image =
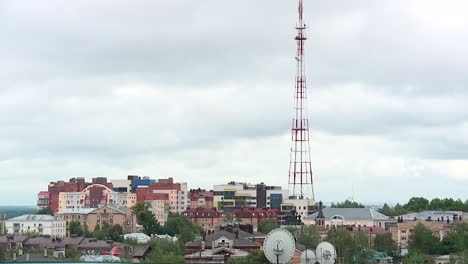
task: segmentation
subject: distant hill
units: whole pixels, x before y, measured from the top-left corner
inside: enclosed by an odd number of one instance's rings
[[[37,207],[35,206],[0,206],[0,218],[2,218],[5,214],[7,219],[11,218],[25,214],[35,214],[37,211]]]

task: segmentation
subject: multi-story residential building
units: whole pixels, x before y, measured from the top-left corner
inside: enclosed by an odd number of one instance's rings
[[[121,192],[126,193],[132,192],[131,185],[132,187],[132,183],[131,176],[127,176],[129,177],[126,179],[116,179],[110,180],[113,186],[113,191],[117,192]]]
[[[116,192],[104,185],[98,184],[93,184],[88,186],[80,192],[59,192],[59,210],[67,209],[92,208],[96,208],[103,205],[108,205],[116,207],[132,207],[136,202],[136,194],[128,193]]]
[[[296,210],[298,217],[299,215],[302,219],[307,216],[312,214],[317,211],[316,208],[316,204],[314,200],[308,199],[285,199],[281,204],[280,210],[281,212],[281,218],[286,215],[290,213],[292,210]]]
[[[45,191],[40,191],[38,194],[37,205],[38,209],[44,209],[49,208],[49,192]]]
[[[169,208],[170,212],[181,213],[186,210],[189,205],[189,196],[187,187],[187,183],[174,183],[173,177],[166,179],[160,179],[155,183],[149,186],[145,187],[141,187],[137,188],[136,192],[138,201],[144,201],[147,194],[167,194],[168,196]]]
[[[126,208],[118,208],[110,206],[103,206],[99,208],[77,208],[79,209],[70,208],[59,211],[56,216],[61,218],[65,220],[67,227],[73,221],[79,222],[82,227],[86,226],[90,231],[94,230],[97,226],[101,228],[104,224],[108,224],[110,226],[118,224],[127,232],[134,232],[136,222],[135,218],[131,214],[130,210]]]
[[[419,220],[405,221],[401,221],[395,226],[390,228],[392,235],[392,239],[397,242],[397,245],[401,248],[407,248],[410,237],[414,229],[417,224],[422,224],[431,230],[435,236],[442,240],[447,233],[451,230],[453,226],[453,221],[452,224],[445,221],[433,221],[429,219],[427,220],[423,220],[417,219]]]
[[[256,185],[252,184],[235,182],[229,182],[228,184],[218,185],[214,185],[213,192],[214,190],[213,206],[217,208],[219,211],[232,212],[235,208],[250,207],[257,207],[261,208],[265,207],[270,208],[279,209],[284,200],[288,198],[288,190],[283,190],[278,186],[268,186],[262,183]]]
[[[97,178],[93,178],[91,182],[86,182],[84,178],[71,178],[68,182],[60,181],[55,182],[51,182],[48,187],[49,197],[49,206],[54,213],[59,211],[59,200],[61,192],[76,192],[74,193],[82,192],[86,188],[91,185],[97,185],[104,186],[108,188],[112,189],[112,183],[107,182],[107,178],[99,177]],[[100,193],[99,188],[94,188],[91,192],[91,196],[94,198],[89,201],[92,206],[96,206],[93,204],[99,204],[101,198],[95,197]]]
[[[154,214],[156,219],[159,223],[163,225],[166,221],[169,213],[170,208],[169,203],[169,194],[165,193],[150,193],[145,196],[145,202],[149,203],[151,209]]]
[[[198,188],[200,189],[191,189],[189,193],[189,197],[190,203],[189,207],[192,208],[212,208],[213,206],[213,191],[208,191]]]
[[[5,221],[5,227],[8,234],[12,234],[17,235],[23,234],[31,232],[37,232],[38,234],[61,238],[66,236],[66,223],[63,219],[56,217],[48,215],[22,215]]]
[[[215,230],[216,226],[221,225],[225,220],[225,213],[219,212],[214,208],[205,208],[199,207],[197,208],[192,208],[188,209],[181,214],[190,219],[192,223],[200,225],[206,231],[211,230]]]
[[[127,180],[131,180],[131,192],[135,193],[138,187],[146,187],[152,185],[156,183],[156,180],[152,179],[149,178],[151,177],[145,176],[142,177],[134,175],[129,175]]]

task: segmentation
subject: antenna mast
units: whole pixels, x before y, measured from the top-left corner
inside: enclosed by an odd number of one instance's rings
[[[292,142],[290,155],[289,178],[289,189],[292,191],[291,196],[296,199],[304,199],[309,198],[314,199],[313,182],[310,155],[309,132],[309,127],[307,109],[307,96],[305,70],[304,55],[304,45],[306,38],[304,33],[306,26],[303,22],[303,1],[299,0],[299,5],[298,9],[299,17],[298,22],[296,26],[297,34],[295,38],[297,45],[296,63],[297,71],[295,82],[294,99],[295,108],[294,109],[294,115],[292,124],[291,137]]]

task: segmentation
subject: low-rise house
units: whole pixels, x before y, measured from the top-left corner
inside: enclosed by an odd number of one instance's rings
[[[311,225],[323,226],[326,230],[340,226],[370,227],[388,228],[396,223],[396,219],[387,216],[371,208],[323,208],[319,205],[319,210],[316,212],[302,219],[303,223],[306,225]]]
[[[147,245],[138,245],[136,246],[128,246],[128,251],[131,257],[133,262],[140,262],[146,258],[150,253],[152,249],[151,246]]]
[[[260,244],[252,240],[239,236],[240,230],[236,229],[231,231],[224,230],[216,231],[207,235],[205,233],[202,238],[186,243],[186,254],[188,255],[197,252],[202,252],[208,249],[215,249],[221,247],[226,247],[232,249],[237,249],[248,252],[254,251],[260,249]]]
[[[253,225],[255,229],[264,221],[267,220],[272,219],[276,221],[278,220],[278,215],[279,211],[278,209],[262,208],[243,207],[239,208],[233,210],[233,217],[238,221],[244,224],[249,224]]]
[[[4,250],[5,251],[11,251],[19,248],[23,248],[23,242],[29,238],[27,236],[17,235],[8,235],[6,236],[0,236],[0,248]]]
[[[126,234],[124,235],[124,239],[132,239],[137,241],[137,243],[148,243],[151,239],[151,237],[143,233],[129,233],[131,234]]]
[[[21,235],[19,234],[36,233],[42,235],[48,235],[48,236],[61,238],[66,236],[66,222],[61,218],[48,215],[30,214],[19,216],[5,221],[5,228],[8,234]]]

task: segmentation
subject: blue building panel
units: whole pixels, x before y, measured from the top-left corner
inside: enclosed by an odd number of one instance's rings
[[[275,209],[280,209],[282,202],[283,199],[282,194],[271,194],[270,197],[270,208]]]
[[[134,179],[136,180],[132,180],[131,184],[132,192],[135,193],[137,188],[140,186],[149,186],[155,183],[156,181],[152,179]]]

